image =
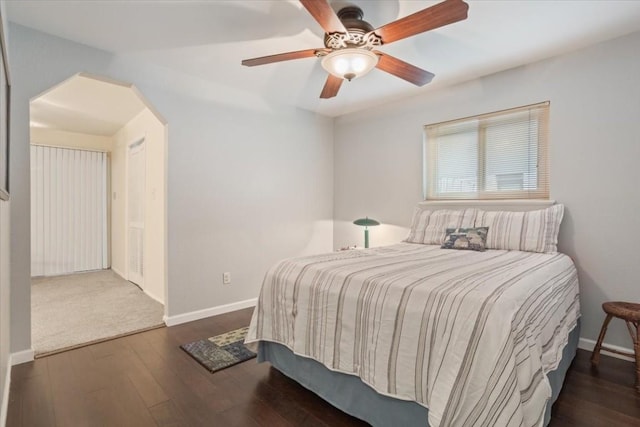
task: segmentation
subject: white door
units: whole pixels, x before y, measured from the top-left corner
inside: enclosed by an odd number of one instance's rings
[[[127,210],[128,232],[128,280],[144,289],[144,219],[146,162],[145,157],[145,143],[143,139],[129,146],[128,155],[128,206]]]

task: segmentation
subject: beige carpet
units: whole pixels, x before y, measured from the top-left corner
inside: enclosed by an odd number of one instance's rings
[[[138,287],[122,278],[110,270],[33,279],[31,296],[32,310],[32,346],[37,356],[66,349],[93,342],[163,325],[164,306],[141,291]]]

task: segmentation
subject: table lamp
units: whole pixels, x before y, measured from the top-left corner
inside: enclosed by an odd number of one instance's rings
[[[369,247],[369,241],[368,226],[377,226],[381,223],[373,219],[370,219],[367,217],[364,218],[358,219],[353,222],[355,225],[364,226],[365,228],[364,233],[365,239],[365,243],[364,247],[367,248]]]

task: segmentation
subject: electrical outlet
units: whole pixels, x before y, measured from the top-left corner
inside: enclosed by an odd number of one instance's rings
[[[229,272],[224,272],[223,275],[223,284],[230,284],[231,282],[231,273]]]

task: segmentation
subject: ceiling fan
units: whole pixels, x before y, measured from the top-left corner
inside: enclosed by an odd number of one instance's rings
[[[403,79],[418,86],[422,86],[433,80],[434,74],[377,50],[374,48],[424,32],[463,20],[467,18],[468,4],[461,0],[447,0],[375,29],[367,22],[363,20],[363,12],[358,6],[348,6],[341,9],[336,14],[327,0],[299,0],[325,31],[324,48],[302,50],[243,60],[241,65],[254,66],[289,60],[313,57],[322,58],[321,65],[329,74],[319,98],[330,98],[336,96],[344,79],[350,81],[367,73],[374,67]]]

